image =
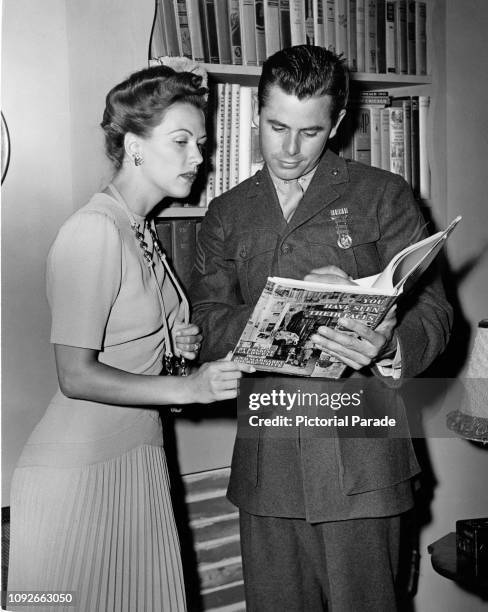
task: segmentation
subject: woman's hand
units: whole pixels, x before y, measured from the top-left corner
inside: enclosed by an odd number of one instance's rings
[[[186,359],[193,360],[197,357],[202,340],[199,327],[194,324],[188,324],[184,322],[184,308],[183,303],[181,303],[171,331],[172,331],[173,344],[176,355],[185,357]]]
[[[185,324],[182,322],[175,322],[172,330],[175,352],[177,356],[182,356],[190,360],[195,360],[200,349],[202,338],[199,327],[194,324]]]
[[[188,385],[191,394],[190,403],[196,402],[205,404],[217,401],[232,399],[236,398],[239,392],[239,383],[243,372],[250,373],[257,371],[253,366],[229,360],[230,354],[224,359],[203,364],[197,371],[186,378],[185,381]]]

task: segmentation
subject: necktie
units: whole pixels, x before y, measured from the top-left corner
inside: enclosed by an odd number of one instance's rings
[[[289,181],[283,181],[278,184],[278,194],[284,218],[288,222],[290,221],[299,203],[303,196],[303,190],[298,180],[293,180]]]

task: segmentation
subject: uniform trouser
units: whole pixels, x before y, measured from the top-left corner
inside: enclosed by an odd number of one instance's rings
[[[395,582],[399,558],[400,536],[400,517],[359,519],[311,524],[303,519],[278,518],[257,516],[240,511],[241,541],[247,612],[363,612],[392,612],[396,611]]]

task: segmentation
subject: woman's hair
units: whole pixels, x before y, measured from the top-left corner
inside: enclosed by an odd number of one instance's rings
[[[101,125],[105,133],[105,145],[107,155],[118,170],[121,166],[125,155],[124,142],[125,133],[130,132],[141,137],[148,137],[154,127],[160,124],[166,111],[176,103],[185,103],[193,105],[201,110],[205,110],[207,89],[202,86],[202,76],[189,72],[177,72],[168,66],[158,65],[134,73],[125,80],[110,90],[106,97],[106,104]]]
[[[324,48],[317,46],[299,45],[280,50],[270,57],[264,62],[258,88],[258,102],[260,110],[266,105],[270,89],[274,86],[280,87],[285,93],[293,95],[300,99],[316,96],[330,95],[332,99],[331,116],[333,121],[337,121],[340,111],[346,106],[349,88],[349,77],[344,59]]]

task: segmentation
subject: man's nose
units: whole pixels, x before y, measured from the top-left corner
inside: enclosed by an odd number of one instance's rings
[[[297,154],[300,149],[299,134],[297,133],[294,134],[290,132],[286,136],[284,143],[284,149],[287,154],[292,156]]]

